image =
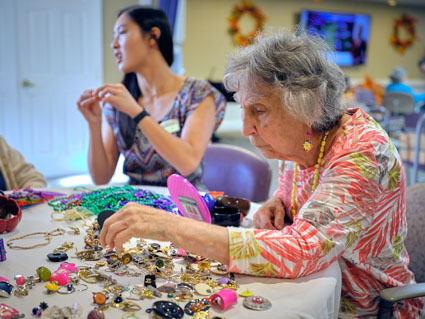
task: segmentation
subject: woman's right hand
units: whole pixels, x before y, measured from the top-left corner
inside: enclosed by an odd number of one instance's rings
[[[99,103],[100,99],[94,94],[95,90],[85,90],[77,102],[78,107],[80,111],[83,115],[89,124],[101,124],[102,120],[102,110]]]
[[[264,205],[259,208],[255,214],[253,219],[255,228],[262,229],[281,230],[284,225],[285,209],[283,204],[281,200],[278,196],[274,196],[267,200]]]

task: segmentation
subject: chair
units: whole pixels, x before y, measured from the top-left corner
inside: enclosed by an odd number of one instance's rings
[[[216,191],[221,191],[230,196],[245,198],[255,202],[262,202],[268,199],[272,172],[268,162],[263,158],[249,150],[237,146],[225,144],[210,144],[207,149],[203,161],[204,169],[203,182],[209,190]]]
[[[392,308],[393,303],[402,300],[425,296],[425,251],[423,247],[423,230],[425,227],[425,216],[423,208],[425,204],[425,183],[418,183],[407,187],[406,192],[406,213],[408,225],[408,233],[405,241],[405,245],[410,257],[409,269],[413,271],[417,284],[384,289],[380,291],[380,295],[381,299],[380,308],[378,319],[384,319],[391,318]]]
[[[385,108],[389,111],[390,115],[403,115],[415,112],[415,102],[413,96],[407,93],[399,92],[386,92],[383,97],[382,103]]]
[[[412,173],[409,177],[409,182],[412,184],[423,181],[423,179],[419,179],[418,174],[420,170],[425,170],[425,134],[424,130],[425,122],[425,113],[412,113],[405,116],[405,126],[400,134],[398,150],[405,166],[409,166],[412,167]]]
[[[386,92],[383,97],[382,103],[384,107],[388,112],[387,120],[386,118],[384,128],[388,133],[388,135],[396,140],[398,140],[401,131],[405,125],[405,116],[415,112],[415,104],[413,96],[407,93],[399,92]]]
[[[414,183],[418,182],[418,172],[419,168],[424,166],[420,161],[421,144],[421,140],[423,127],[425,124],[425,114],[422,114],[419,118],[417,123],[416,126],[416,132],[415,149],[413,167],[413,171],[412,176],[413,174],[413,180],[412,182]]]

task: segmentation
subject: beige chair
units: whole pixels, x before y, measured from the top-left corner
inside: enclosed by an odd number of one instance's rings
[[[409,254],[410,260],[409,269],[413,271],[417,284],[384,289],[380,291],[380,295],[381,299],[380,308],[378,319],[384,319],[391,318],[393,303],[403,300],[425,296],[425,251],[424,246],[425,242],[423,232],[425,225],[425,183],[417,183],[406,188],[406,211],[408,227],[408,234],[405,242],[405,246]]]

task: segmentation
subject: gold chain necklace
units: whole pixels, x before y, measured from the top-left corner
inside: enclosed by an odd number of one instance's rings
[[[312,192],[314,192],[317,186],[318,178],[320,169],[320,165],[323,158],[326,141],[330,131],[326,131],[322,139],[321,143],[320,152],[318,157],[317,162],[315,165],[315,173],[313,183]],[[292,207],[292,212],[293,220],[297,214],[295,201],[296,189],[296,185],[298,169],[298,163],[295,163],[294,174],[293,185],[291,201]]]
[[[31,233],[18,237],[8,240],[7,245],[9,248],[14,249],[30,249],[34,248],[48,245],[51,241],[51,237],[56,236],[64,235],[65,234],[65,230],[61,228],[57,228],[50,232],[37,232]],[[43,235],[46,241],[41,243],[30,246],[24,246],[14,245],[13,242],[19,240],[32,236],[36,236],[39,235]]]

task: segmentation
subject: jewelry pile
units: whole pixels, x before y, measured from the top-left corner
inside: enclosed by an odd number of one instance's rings
[[[56,270],[51,270],[49,266],[39,266],[28,276],[18,275],[14,277],[16,284],[9,283],[6,278],[0,278],[0,295],[4,297],[14,296],[26,299],[31,293],[31,289],[37,285],[44,285],[46,299],[32,309],[32,316],[52,319],[83,318],[83,310],[81,305],[73,301],[84,300],[89,296],[93,309],[84,309],[88,319],[104,319],[113,308],[123,310],[122,318],[131,319],[146,317],[137,313],[143,308],[140,302],[152,301],[152,306],[145,310],[151,318],[181,318],[185,315],[198,319],[221,318],[210,314],[210,308],[215,307],[221,311],[229,308],[237,303],[239,286],[233,273],[229,273],[224,265],[203,257],[191,254],[170,244],[166,245],[147,241],[140,239],[126,245],[127,249],[120,253],[113,250],[105,250],[101,247],[99,237],[100,227],[97,219],[89,225],[83,220],[87,227],[84,237],[76,237],[84,240],[82,245],[76,245],[71,241],[67,241],[47,254],[48,265],[61,264]],[[135,197],[139,202],[171,211],[175,206],[167,197],[127,186],[119,188],[112,188],[52,200],[48,204],[58,211],[81,207],[97,214],[104,209],[117,209]],[[61,227],[52,231],[31,233],[7,240],[7,247],[11,249],[30,249],[50,244],[52,237],[66,234],[66,230]],[[272,305],[266,298],[254,295],[251,291],[245,290],[238,295],[247,300],[242,303],[247,309],[268,310]],[[49,306],[48,297],[55,294],[68,295],[74,304],[68,307]],[[18,240],[40,236],[43,241],[27,246],[19,245]],[[4,305],[14,317],[3,314],[0,306],[0,317],[8,319],[22,316],[17,309]],[[80,228],[67,226],[75,237],[81,234]],[[69,262],[71,258],[79,260],[77,263]],[[78,250],[76,246],[84,248]]]

